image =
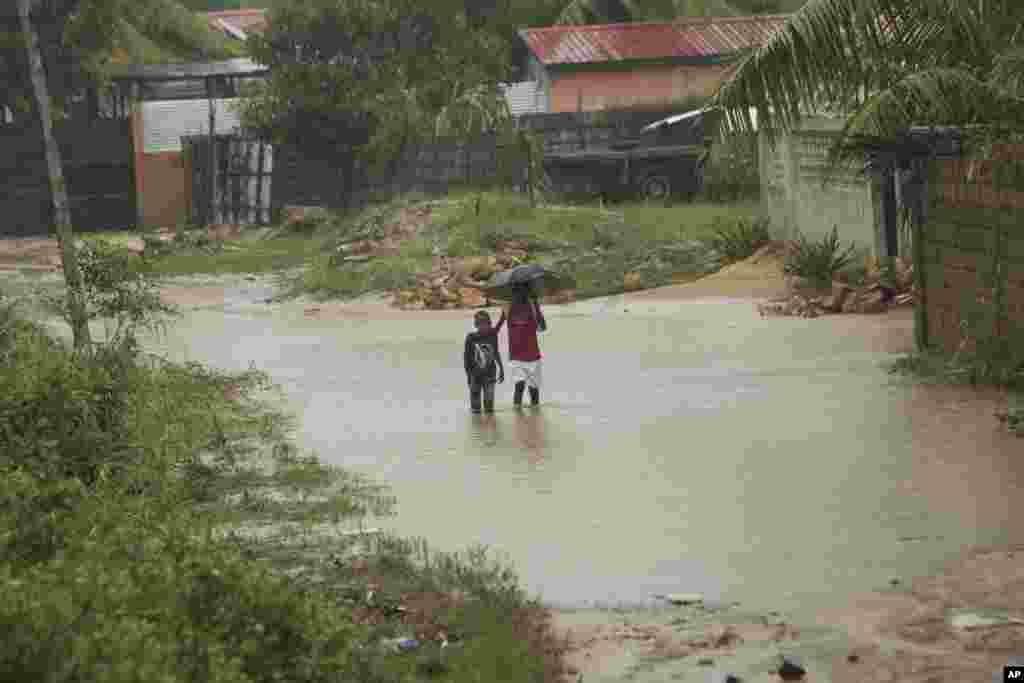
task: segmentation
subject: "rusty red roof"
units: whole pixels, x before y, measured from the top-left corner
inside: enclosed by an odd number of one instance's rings
[[[582,64],[632,60],[674,58],[680,59],[713,57],[763,45],[773,33],[784,26],[789,15],[761,15],[759,16],[696,18],[681,19],[671,22],[592,25],[563,25],[520,30],[520,34],[534,55],[545,65]]]
[[[247,34],[252,33],[260,34],[266,31],[268,27],[267,9],[242,9],[238,10],[211,11],[204,13],[211,28],[219,31],[223,30],[219,24],[218,20],[222,21],[235,29]]]

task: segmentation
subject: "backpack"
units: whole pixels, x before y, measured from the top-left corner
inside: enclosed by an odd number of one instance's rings
[[[497,362],[494,353],[494,349],[491,345],[481,342],[474,342],[472,352],[474,374],[478,377],[487,376],[495,373]]]

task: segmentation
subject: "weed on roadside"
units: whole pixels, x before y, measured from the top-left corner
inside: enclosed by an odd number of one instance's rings
[[[829,286],[837,273],[853,263],[856,252],[856,245],[851,243],[844,249],[838,237],[838,226],[834,226],[832,232],[817,242],[810,241],[803,233],[793,242],[791,250],[786,255],[783,267],[784,273],[807,280],[819,286]]]
[[[733,263],[747,258],[772,239],[769,230],[769,219],[761,217],[752,220],[742,218],[724,219],[716,217],[711,229],[712,234],[702,240],[707,247],[719,255],[723,264]]]

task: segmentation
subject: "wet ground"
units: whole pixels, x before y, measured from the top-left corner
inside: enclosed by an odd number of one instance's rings
[[[1020,440],[999,432],[992,414],[1003,399],[999,394],[919,386],[889,375],[884,365],[912,346],[910,309],[877,316],[838,316],[813,320],[759,317],[751,298],[706,298],[717,290],[706,283],[682,293],[676,288],[547,308],[550,330],[542,338],[546,385],[541,408],[512,410],[510,385],[499,386],[499,410],[493,418],[469,416],[460,354],[470,312],[398,312],[372,305],[266,304],[268,284],[238,280],[181,302],[196,304],[152,349],[226,368],[261,367],[285,388],[290,406],[301,418],[299,440],[329,462],[360,470],[388,483],[399,500],[398,517],[375,523],[453,551],[476,541],[496,548],[513,560],[526,587],[561,609],[557,623],[593,634],[602,624],[644,623],[696,637],[705,629],[732,621],[744,626],[746,648],[728,650],[728,668],[748,680],[768,680],[769,660],[781,648],[803,653],[814,680],[832,680],[831,660],[851,646],[837,619],[815,627],[821,614],[847,606],[849,597],[935,571],[970,545],[1024,543],[1024,527],[1012,523],[1024,513],[1024,464]],[[579,662],[588,683],[598,680],[714,680],[721,658],[700,664],[696,656],[651,665],[642,649],[669,642],[618,632],[594,666]],[[701,593],[712,609],[654,608],[652,593]],[[803,624],[800,640],[779,631],[779,622]],[[751,291],[737,284],[723,291],[734,296]]]

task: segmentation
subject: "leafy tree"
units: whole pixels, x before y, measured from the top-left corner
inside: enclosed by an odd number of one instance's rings
[[[31,16],[38,35],[39,47],[47,77],[47,83],[55,116],[66,112],[70,97],[91,86],[106,83],[107,67],[120,63],[161,63],[229,58],[244,55],[241,48],[211,29],[203,19],[174,0],[31,0]],[[23,116],[31,116],[31,88],[29,76],[29,64],[16,23],[0,9],[0,96],[0,105],[6,104]]]
[[[66,185],[59,148],[52,130],[53,110],[61,111],[67,98],[79,88],[104,82],[105,66],[118,59],[163,60],[171,53],[178,55],[225,55],[211,31],[199,19],[172,0],[18,0],[15,25],[9,11],[0,12],[0,26],[6,27],[0,47],[0,76],[5,82],[5,97],[0,104],[12,105],[23,116],[31,114],[41,123],[39,129],[46,157],[54,220],[67,287],[66,314],[71,324],[75,349],[89,349],[91,345],[84,286],[77,258]]]
[[[271,67],[269,79],[250,93],[240,110],[246,127],[269,134],[274,141],[295,144],[309,154],[325,154],[332,158],[345,149],[381,164],[393,160],[404,143],[420,138],[453,135],[465,136],[507,118],[507,108],[497,86],[509,74],[508,44],[500,33],[507,16],[493,4],[475,4],[468,13],[462,0],[437,0],[428,4],[415,0],[312,0],[306,3],[279,6],[271,11],[270,29],[265,36],[251,36],[248,46],[254,59]]]
[[[60,152],[51,128],[49,95],[36,32],[30,17],[31,0],[18,0],[19,25],[30,67],[32,90],[40,122],[46,154],[47,167],[57,233],[68,291],[68,307],[75,349],[88,349],[91,343],[82,289],[81,274],[77,265],[67,192],[63,176]]]

